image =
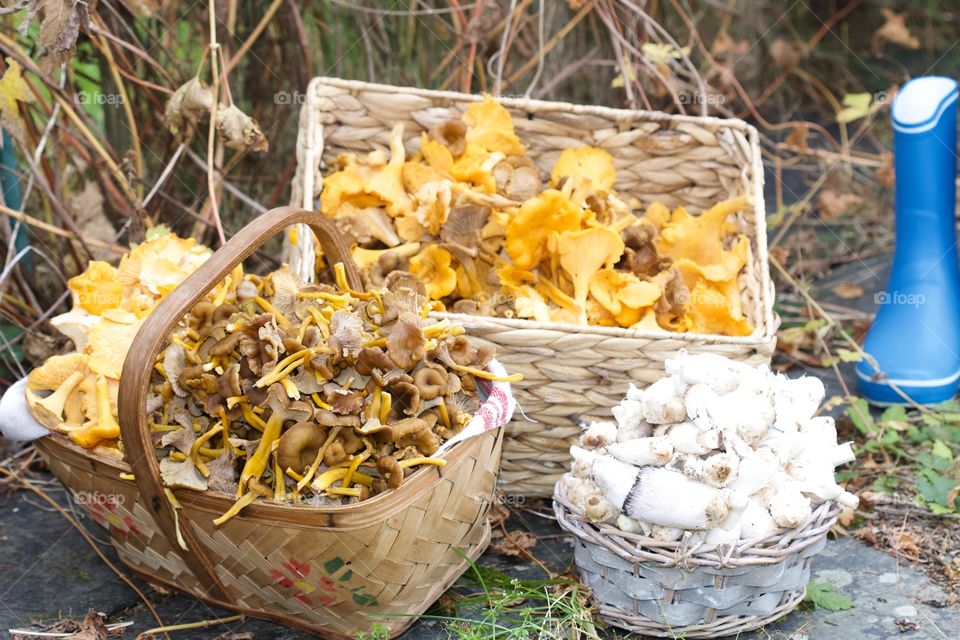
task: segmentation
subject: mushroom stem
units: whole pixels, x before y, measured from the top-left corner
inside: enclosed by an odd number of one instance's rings
[[[268,301],[259,295],[252,298],[260,308],[267,313],[273,314],[278,323],[286,330],[291,330],[292,326],[290,322],[283,314],[276,310],[274,306]]]
[[[302,365],[305,359],[313,356],[314,352],[311,348],[306,348],[288,356],[276,364],[270,372],[260,378],[253,386],[260,388],[266,387],[286,377],[298,367]]]
[[[218,527],[239,513],[244,508],[253,502],[258,495],[253,490],[247,492],[241,497],[223,514],[212,521]]]
[[[254,478],[259,479],[265,470],[273,442],[279,438],[283,422],[282,415],[272,415],[265,426],[258,446],[253,456],[248,457],[242,470],[238,486],[238,497],[246,490],[249,479]]]
[[[107,384],[107,379],[101,375],[96,380],[96,394],[98,419],[97,424],[70,433],[70,438],[76,443],[84,448],[91,449],[104,440],[120,438],[120,427],[113,416],[109,390]]]
[[[340,432],[341,427],[337,426],[331,429],[325,441],[318,451],[316,458],[297,485],[297,489],[302,491],[310,482],[319,467],[325,453],[327,449]]]
[[[342,485],[345,489],[349,487],[353,477],[361,463],[371,454],[370,449],[358,455],[354,456],[347,469],[347,473],[344,475]]]
[[[446,466],[446,460],[439,458],[417,457],[403,460],[398,463],[401,468],[404,469],[414,466],[426,464],[442,467]]]
[[[70,394],[84,378],[84,374],[80,372],[72,372],[64,381],[52,394],[39,400],[36,404],[37,408],[42,408],[43,413],[47,414],[51,421],[60,422],[63,417],[63,412],[67,399]]]

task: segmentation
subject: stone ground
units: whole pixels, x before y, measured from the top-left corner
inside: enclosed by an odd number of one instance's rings
[[[133,620],[135,624],[125,637],[154,626],[147,610],[134,594],[93,552],[67,521],[27,491],[7,494],[0,505],[0,637],[5,637],[7,629],[28,626],[34,617],[52,621],[61,616],[82,617],[89,607],[108,614],[110,621]],[[902,636],[911,640],[960,637],[960,609],[948,607],[945,591],[928,580],[922,568],[847,538],[831,541],[813,563],[813,578],[830,584],[853,599],[855,607],[849,611],[799,610],[759,631],[739,636],[746,640],[876,640]],[[572,560],[572,543],[552,520],[527,514],[522,520],[513,517],[507,527],[532,532],[539,542],[531,551],[554,571],[565,568]],[[855,282],[868,292],[858,301],[841,301],[846,306],[870,313],[873,307],[872,292],[882,288],[885,278],[885,258],[841,268],[816,286],[817,299],[829,299],[829,289],[841,282]],[[229,612],[215,610],[195,600],[177,595],[156,593],[141,583],[168,625],[228,616]],[[206,630],[177,632],[176,639],[212,639],[225,632],[250,631],[257,640],[293,640],[310,636],[270,623],[251,619]],[[524,579],[543,577],[540,569],[529,563],[511,560],[488,552],[480,562]],[[448,636],[441,623],[422,620],[401,637],[405,640],[434,640]],[[119,564],[101,529],[84,519],[106,555]],[[840,385],[831,371],[818,370],[828,388],[828,396],[842,393]],[[62,504],[80,515],[61,490],[55,493]],[[844,367],[845,381],[855,383],[849,366]],[[605,637],[624,637],[607,630]]]
[[[82,617],[89,607],[106,613],[111,621],[133,620],[135,624],[127,637],[156,625],[136,595],[96,555],[67,521],[30,493],[22,491],[8,496],[0,508],[0,637],[5,637],[8,629],[28,627],[32,619],[54,620],[61,616]],[[927,579],[922,569],[847,538],[830,542],[813,563],[813,578],[830,584],[854,600],[855,608],[843,612],[798,611],[759,631],[739,636],[745,640],[878,640],[902,635],[912,640],[931,638],[956,638],[960,629],[960,609],[945,607],[946,593]],[[523,520],[513,519],[507,525],[512,529],[529,530],[539,541],[531,551],[553,570],[563,569],[571,561],[572,543],[552,520],[527,515]],[[138,585],[149,595],[166,624],[177,624],[229,616],[230,612],[214,609],[192,598],[154,592],[139,580]],[[250,631],[256,640],[292,640],[311,637],[269,622],[250,619],[209,629],[179,632],[171,636],[176,639],[211,639],[230,631]],[[488,553],[480,562],[520,578],[537,578],[543,575],[535,566]],[[442,624],[432,621],[420,621],[401,637],[405,640],[433,640],[447,637]],[[114,563],[120,564],[110,545],[102,541],[100,547]],[[95,537],[105,542],[104,532],[86,520]],[[62,505],[70,507],[64,492],[56,492]],[[608,631],[605,637],[623,637]]]

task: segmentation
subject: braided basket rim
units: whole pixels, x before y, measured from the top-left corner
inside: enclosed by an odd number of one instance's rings
[[[826,535],[837,521],[842,509],[841,504],[831,500],[819,505],[801,525],[792,529],[782,529],[770,536],[741,541],[733,545],[702,544],[692,548],[680,541],[661,541],[642,535],[622,531],[608,524],[592,522],[577,512],[569,500],[561,481],[556,484],[553,500],[554,512],[561,527],[585,543],[602,546],[626,561],[636,564],[653,563],[662,566],[679,566],[692,569],[699,567],[724,568],[759,566],[775,563],[814,544]]]

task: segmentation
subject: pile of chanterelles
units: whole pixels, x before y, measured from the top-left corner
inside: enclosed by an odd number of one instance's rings
[[[196,306],[170,338],[157,363],[153,386],[146,408],[157,437],[163,480],[168,487],[235,492],[239,499],[225,520],[258,497],[315,504],[362,500],[399,486],[411,468],[426,464],[444,465],[442,458],[431,457],[443,443],[463,429],[478,406],[476,378],[499,379],[484,369],[494,355],[492,347],[473,348],[458,325],[427,318],[428,300],[423,284],[412,274],[396,271],[386,278],[383,288],[360,293],[347,287],[341,265],[336,265],[339,285],[303,284],[285,268],[260,279],[250,275],[220,303],[205,301]]]
[[[335,170],[325,177],[320,207],[352,242],[352,255],[368,282],[377,284],[394,269],[409,270],[421,278],[436,310],[557,322],[743,336],[755,329],[742,307],[740,277],[750,259],[750,242],[738,229],[734,216],[751,205],[746,197],[724,200],[697,216],[656,202],[644,209],[639,201],[616,193],[614,159],[604,149],[589,147],[567,148],[559,155],[548,177],[542,176],[515,132],[509,112],[490,97],[467,106],[462,118],[441,122],[422,134],[417,153],[406,152],[401,123],[391,133],[389,155],[381,149],[368,154],[342,153],[333,164]]]

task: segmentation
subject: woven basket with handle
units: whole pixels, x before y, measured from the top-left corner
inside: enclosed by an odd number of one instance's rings
[[[55,475],[66,485],[93,518],[108,529],[119,556],[128,567],[148,581],[182,591],[219,607],[274,620],[330,638],[351,638],[379,623],[396,636],[433,602],[485,549],[491,537],[487,514],[496,484],[503,430],[498,428],[456,444],[445,456],[446,466],[419,469],[397,489],[353,505],[316,507],[258,500],[219,528],[212,522],[232,505],[237,497],[216,491],[175,491],[182,508],[175,514],[165,494],[144,408],[152,366],[162,343],[185,313],[238,264],[277,232],[293,224],[306,224],[315,232],[327,256],[345,263],[349,284],[359,289],[359,276],[333,225],[318,213],[286,207],[269,211],[244,228],[178,287],[148,316],[129,350],[121,376],[118,413],[126,461],[78,448],[64,434],[54,433],[36,443]],[[177,520],[186,549],[178,545]],[[485,381],[477,381],[482,392],[491,390]],[[120,474],[134,473],[135,481],[121,479]]]
[[[663,376],[664,360],[684,349],[691,353],[711,352],[756,365],[770,362],[779,321],[773,313],[773,290],[768,271],[761,157],[756,129],[741,121],[519,99],[501,99],[528,154],[546,177],[564,148],[591,145],[611,153],[617,173],[616,188],[620,194],[637,197],[645,206],[657,200],[671,208],[682,205],[695,214],[722,200],[739,195],[750,195],[753,207],[736,215],[736,225],[750,239],[751,259],[739,280],[744,311],[756,329],[750,336],[737,337],[545,323],[524,320],[445,314],[463,325],[478,342],[495,344],[500,361],[512,372],[523,373],[523,381],[512,385],[520,410],[506,429],[500,480],[506,492],[549,497],[556,482],[569,467],[569,447],[580,433],[577,421],[609,417],[631,382],[642,387]],[[301,112],[297,144],[298,167],[292,186],[292,204],[314,209],[323,186],[322,174],[339,153],[387,149],[391,130],[397,122],[404,123],[404,144],[408,153],[419,150],[421,132],[445,120],[459,117],[466,105],[481,97],[320,77],[310,83]],[[289,264],[306,278],[314,271],[314,245],[300,242],[289,246]]]
[[[576,511],[566,496],[562,482],[557,484],[553,505],[559,524],[575,536],[575,562],[582,582],[589,587],[597,604],[600,617],[610,624],[642,635],[677,638],[712,638],[735,635],[771,623],[792,610],[803,600],[810,577],[811,559],[825,547],[827,534],[836,522],[841,510],[840,504],[832,501],[821,504],[802,525],[762,539],[743,540],[735,545],[705,545],[690,548],[681,542],[668,542],[622,531],[610,525],[594,523]]]

